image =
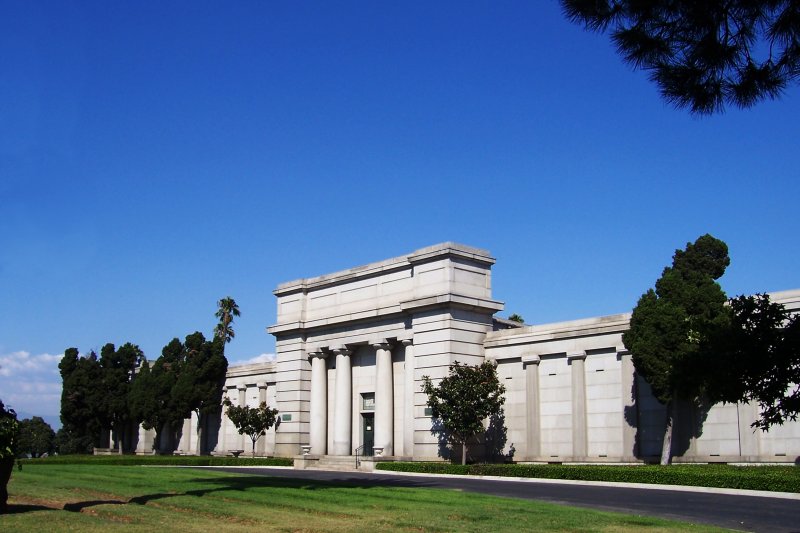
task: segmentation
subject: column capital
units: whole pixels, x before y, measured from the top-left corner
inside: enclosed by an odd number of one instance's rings
[[[247,386],[245,385],[238,385],[237,384],[236,389],[240,391],[245,391],[247,390]]]
[[[526,355],[521,358],[523,363],[527,365],[539,365],[541,361],[541,359],[539,355],[535,354],[530,354],[532,355]]]
[[[342,355],[347,356],[351,355],[352,351],[347,346],[343,345],[338,345],[340,346],[333,346],[329,349],[336,355]]]
[[[586,359],[587,355],[585,351],[577,351],[575,352],[571,352],[567,353],[567,358],[569,361],[573,361],[578,360],[582,361]]]
[[[413,339],[409,338],[405,339],[399,339],[399,342],[404,346],[412,346],[413,344]]]
[[[309,352],[308,351],[307,356],[310,360],[316,358],[323,359],[327,358],[328,354],[328,353],[321,351],[312,351],[314,352]]]
[[[616,346],[615,349],[619,357],[627,356],[631,356],[632,355],[630,351],[626,348],[623,346]]]
[[[258,383],[257,385],[260,390],[266,390],[268,387],[268,383],[266,382],[260,382],[262,383]]]
[[[370,344],[373,348],[378,349],[390,349],[391,345],[388,341],[388,340],[384,338],[385,339],[375,339],[371,341],[370,340]]]

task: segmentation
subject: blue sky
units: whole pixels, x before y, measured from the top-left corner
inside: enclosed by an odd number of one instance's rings
[[[168,340],[199,330],[211,335],[217,299],[232,295],[243,311],[227,355],[234,364],[275,350],[265,328],[276,320],[272,289],[280,282],[336,271],[450,240],[489,249],[496,258],[493,295],[532,324],[628,311],[669,262],[673,251],[707,231],[729,243],[733,263],[721,283],[729,294],[797,288],[799,168],[797,149],[800,92],[792,86],[781,100],[708,118],[695,118],[664,103],[647,77],[623,64],[606,38],[564,21],[556,2],[240,2],[236,3],[8,2],[0,10],[0,396],[23,413],[58,418],[58,356],[71,345],[86,353],[107,343],[135,342],[154,360]]]

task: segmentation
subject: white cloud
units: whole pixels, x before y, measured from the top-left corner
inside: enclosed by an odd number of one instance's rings
[[[9,377],[22,374],[45,372],[53,374],[58,374],[58,363],[63,356],[63,354],[54,355],[45,353],[31,356],[30,352],[24,351],[19,351],[8,354],[0,354],[0,376]]]
[[[232,363],[232,366],[247,365],[249,364],[266,363],[275,361],[275,354],[264,353],[246,360],[236,361]]]
[[[58,363],[64,354],[55,355],[46,353],[34,355],[26,351],[18,351],[6,354],[0,354],[0,398],[6,406],[11,407],[20,412],[30,413],[36,416],[57,416],[60,411],[61,379],[58,368]]]

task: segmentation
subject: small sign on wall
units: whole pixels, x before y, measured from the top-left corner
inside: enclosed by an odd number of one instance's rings
[[[285,422],[291,421],[292,419],[292,414],[290,413],[286,413],[288,414],[282,414],[281,416],[281,420]]]

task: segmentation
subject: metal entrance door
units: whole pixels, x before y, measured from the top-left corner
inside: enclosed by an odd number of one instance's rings
[[[374,456],[374,413],[363,413],[362,416],[363,438],[363,444],[364,450],[363,454],[366,456]]]

